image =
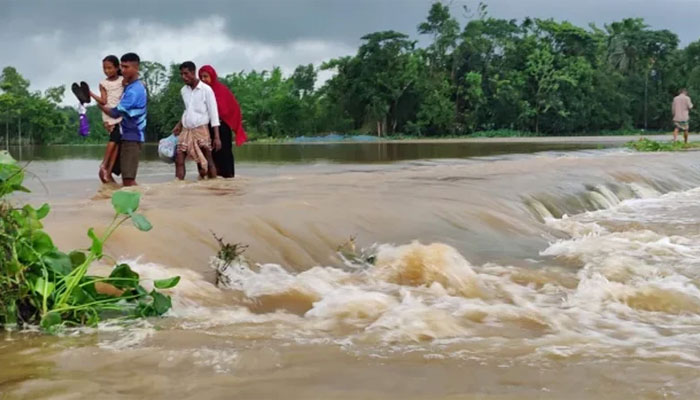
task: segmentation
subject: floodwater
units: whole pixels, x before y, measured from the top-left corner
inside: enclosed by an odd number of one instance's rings
[[[31,332],[7,332],[0,344],[0,399],[148,398],[265,399],[700,399],[700,164],[697,153],[639,154],[617,148],[597,149],[595,145],[448,145],[409,144],[390,146],[344,144],[318,145],[243,146],[236,180],[195,181],[192,167],[188,182],[173,182],[172,167],[154,160],[143,162],[141,174],[142,210],[155,227],[146,234],[125,226],[106,244],[106,252],[131,263],[146,278],[182,275],[181,284],[170,292],[175,305],[167,317],[126,325],[113,323],[51,337]],[[81,156],[63,148],[56,150],[33,149],[30,171],[31,203],[50,201],[53,209],[45,224],[60,248],[86,247],[88,227],[104,228],[111,219],[110,188],[95,183],[100,150],[86,150]],[[211,233],[248,245],[245,262],[223,268],[214,257],[218,247]]]

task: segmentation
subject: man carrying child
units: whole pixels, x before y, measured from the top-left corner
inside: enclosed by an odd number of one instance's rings
[[[124,91],[118,105],[114,108],[98,103],[99,108],[105,113],[114,118],[122,118],[120,123],[121,133],[121,147],[119,157],[123,182],[123,186],[135,186],[142,144],[145,139],[145,134],[147,110],[147,96],[145,87],[139,78],[140,57],[134,53],[126,53],[121,58],[121,70],[125,86]]]

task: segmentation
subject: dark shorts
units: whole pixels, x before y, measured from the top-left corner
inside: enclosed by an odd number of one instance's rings
[[[120,125],[116,125],[113,129],[109,136],[109,141],[111,142],[120,143],[121,141],[121,134]]]
[[[141,142],[131,141],[122,141],[120,148],[120,156],[119,156],[122,178],[125,179],[135,179],[137,174],[139,163],[141,148]]]
[[[674,125],[676,129],[683,130],[689,130],[689,121],[674,121]]]

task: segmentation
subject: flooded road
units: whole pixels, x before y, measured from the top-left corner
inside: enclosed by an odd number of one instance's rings
[[[52,338],[29,332],[6,333],[0,346],[0,398],[63,399],[92,397],[121,398],[458,399],[687,399],[700,397],[700,188],[700,165],[696,153],[639,154],[617,149],[542,147],[432,155],[425,149],[402,150],[405,157],[359,157],[351,162],[343,154],[360,153],[363,145],[353,145],[323,159],[297,148],[298,159],[242,161],[235,180],[173,182],[171,166],[147,160],[142,167],[142,210],[155,227],[149,234],[124,226],[106,246],[107,252],[131,263],[146,278],[182,275],[181,284],[171,291],[174,306],[167,318],[124,324],[110,323]],[[96,185],[96,160],[68,155],[65,159],[37,156],[28,168],[37,175],[30,182],[32,204],[49,200],[53,209],[45,225],[61,248],[85,247],[88,227],[104,228],[111,218],[110,188]],[[249,246],[246,261],[224,268],[215,257],[218,246],[211,233]]]

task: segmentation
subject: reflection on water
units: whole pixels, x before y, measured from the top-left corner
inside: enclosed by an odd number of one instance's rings
[[[594,144],[538,143],[478,143],[452,142],[430,143],[388,142],[390,143],[350,143],[328,144],[247,144],[234,150],[235,156],[238,162],[285,163],[310,162],[323,161],[349,163],[362,163],[385,162],[421,159],[461,158],[504,154],[523,153],[556,150],[561,151],[591,149],[599,147]],[[104,153],[104,146],[88,146],[56,145],[54,146],[39,146],[11,147],[10,151],[13,156],[24,161],[44,161],[70,159],[79,159],[102,160]],[[145,144],[142,159],[148,161],[158,160],[156,144]]]

